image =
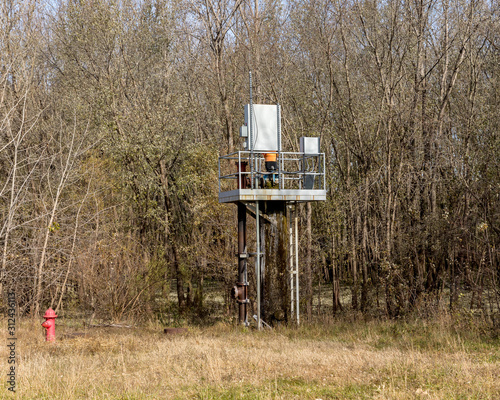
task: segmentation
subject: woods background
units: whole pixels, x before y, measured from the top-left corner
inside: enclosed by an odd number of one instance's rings
[[[390,0],[386,1],[336,0],[135,0],[3,0],[0,12],[0,246],[3,305],[8,291],[15,291],[21,314],[36,314],[51,305],[60,314],[78,311],[86,317],[113,320],[189,315],[202,319],[213,314],[207,293],[220,295],[221,309],[233,316],[228,292],[236,278],[236,207],[217,204],[217,156],[239,149],[238,127],[243,123],[243,105],[248,102],[248,70],[254,74],[254,102],[282,104],[284,148],[298,152],[300,136],[319,136],[327,161],[328,201],[301,207],[302,308],[306,317],[352,311],[395,318],[416,312],[426,316],[444,307],[471,311],[498,322],[500,305],[500,10],[498,0]],[[319,306],[318,289],[329,291],[330,305]]]

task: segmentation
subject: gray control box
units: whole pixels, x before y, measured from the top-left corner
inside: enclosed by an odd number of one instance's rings
[[[304,153],[308,155],[316,155],[320,153],[320,138],[318,137],[301,137],[300,140],[300,152]]]

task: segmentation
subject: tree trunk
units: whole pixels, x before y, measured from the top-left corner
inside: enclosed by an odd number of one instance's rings
[[[262,271],[263,282],[261,288],[262,297],[261,308],[262,319],[267,323],[274,324],[287,323],[291,318],[290,303],[289,272],[287,268],[288,254],[288,223],[286,215],[286,206],[285,202],[262,202],[264,212],[272,222],[264,224],[265,258],[265,271]]]
[[[172,246],[172,250],[174,269],[176,277],[176,286],[178,302],[178,307],[180,312],[184,312],[186,300],[184,293],[184,278],[179,264],[178,255],[175,243]]]

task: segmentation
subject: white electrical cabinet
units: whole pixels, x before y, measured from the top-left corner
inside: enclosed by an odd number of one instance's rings
[[[305,154],[308,155],[315,155],[320,154],[320,138],[318,137],[301,137],[300,140],[300,152]]]
[[[279,151],[279,105],[275,105],[253,104],[252,108],[251,145],[249,150],[260,151]],[[250,106],[248,103],[244,109],[245,125],[247,125],[250,132]]]

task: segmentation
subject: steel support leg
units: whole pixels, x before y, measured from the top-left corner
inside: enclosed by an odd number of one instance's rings
[[[247,313],[248,295],[247,264],[246,228],[246,206],[243,202],[238,202],[238,267],[237,300],[239,307],[239,323],[248,326]]]

